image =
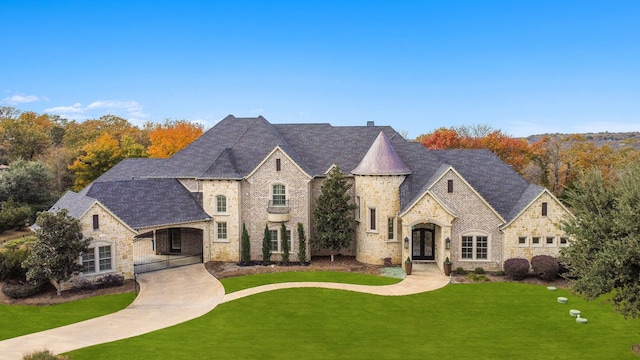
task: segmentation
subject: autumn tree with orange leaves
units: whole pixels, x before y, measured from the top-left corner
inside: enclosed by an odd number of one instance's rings
[[[416,140],[429,149],[488,149],[519,173],[523,172],[525,168],[531,161],[534,155],[533,149],[528,143],[526,139],[510,137],[499,130],[494,130],[485,125],[480,125],[475,127],[445,128],[441,128],[436,130],[432,133],[420,135]]]
[[[151,144],[148,149],[149,156],[153,158],[167,158],[174,154],[188,145],[200,136],[203,132],[203,126],[199,124],[194,123],[184,120],[177,120],[171,121],[167,120],[164,124],[157,124],[151,125],[151,129],[149,133],[149,137]]]

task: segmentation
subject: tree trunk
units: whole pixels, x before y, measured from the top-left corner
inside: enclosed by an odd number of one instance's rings
[[[61,290],[60,283],[54,279],[51,279],[50,282],[56,288],[56,292],[58,296],[61,296]]]

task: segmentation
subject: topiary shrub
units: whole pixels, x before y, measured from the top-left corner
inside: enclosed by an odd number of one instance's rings
[[[551,281],[556,279],[560,270],[560,266],[556,258],[548,255],[538,255],[531,258],[531,266],[540,279],[547,281]]]
[[[475,267],[474,273],[477,274],[484,274],[486,273],[484,269],[481,267],[477,267],[476,269]]]
[[[519,258],[509,258],[504,263],[504,271],[506,275],[510,277],[514,280],[522,280],[528,275],[529,271],[529,262],[527,259]]]
[[[14,299],[27,298],[37,294],[40,292],[44,284],[36,282],[29,282],[25,283],[14,283],[16,284],[9,283],[5,284],[2,288],[2,292],[6,295]]]

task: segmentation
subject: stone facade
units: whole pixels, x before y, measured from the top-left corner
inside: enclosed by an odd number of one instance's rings
[[[359,209],[360,213],[360,221],[356,228],[356,259],[361,262],[372,264],[383,264],[385,258],[389,258],[394,263],[401,263],[401,242],[398,221],[398,214],[400,210],[399,187],[404,180],[406,176],[355,176],[355,193],[360,199]]]
[[[286,229],[291,232],[291,240],[290,259],[295,262],[298,252],[297,223],[302,223],[308,234],[310,218],[310,191],[312,178],[308,175],[280,149],[276,148],[242,183],[241,187],[242,197],[242,218],[245,223],[251,239],[251,258],[255,260],[262,260],[262,242],[264,235],[265,223],[271,231],[280,232],[281,222],[270,221],[269,205],[273,198],[273,185],[284,185],[285,197],[289,209],[286,214],[276,214],[284,216]],[[281,257],[281,251],[273,251],[271,261],[278,261]]]
[[[241,182],[237,180],[204,180],[200,182],[203,195],[203,208],[212,218],[209,235],[211,240],[210,244],[209,259],[223,259],[226,261],[239,261],[239,253],[242,228],[241,213],[242,209],[241,196]],[[217,201],[219,196],[224,197],[226,204],[226,211],[218,211]],[[226,238],[222,234],[218,234],[220,226],[222,231],[225,225],[227,231]],[[224,225],[217,225],[220,223]]]
[[[557,256],[561,247],[568,245],[568,239],[559,227],[562,220],[571,214],[562,206],[558,200],[547,191],[543,193],[513,221],[502,228],[503,238],[503,259],[506,260],[510,258],[525,258],[529,260],[534,256],[539,255],[546,255]],[[546,215],[543,215],[543,204],[546,204]]]

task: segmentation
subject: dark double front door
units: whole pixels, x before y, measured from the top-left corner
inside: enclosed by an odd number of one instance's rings
[[[435,260],[435,232],[433,229],[421,228],[413,229],[412,234],[412,256],[413,260]]]

